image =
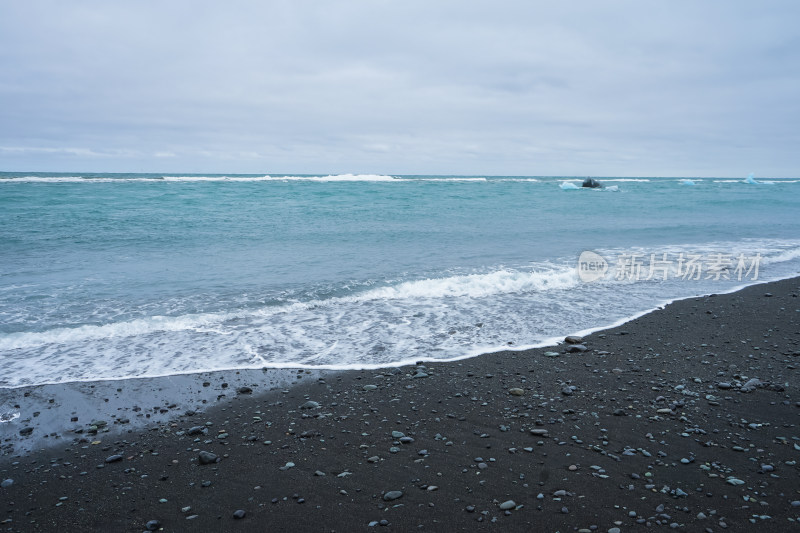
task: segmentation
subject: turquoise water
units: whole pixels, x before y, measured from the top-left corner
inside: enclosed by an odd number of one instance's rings
[[[218,369],[271,366],[372,367],[426,359],[455,359],[502,348],[538,345],[563,335],[611,324],[679,297],[730,290],[743,284],[789,276],[800,271],[800,180],[746,183],[744,179],[701,179],[689,185],[676,178],[602,179],[605,189],[564,190],[563,183],[581,184],[579,178],[416,176],[236,176],[0,173],[0,386],[169,374]],[[708,267],[714,254],[758,264],[758,276],[735,271],[735,261],[720,279],[682,279],[676,270],[679,255],[698,254]],[[638,253],[646,268],[652,253],[673,263],[666,280],[659,274],[648,280],[623,275],[620,259]],[[608,260],[610,270],[604,278],[589,284],[580,280],[576,268],[580,252],[594,250]]]

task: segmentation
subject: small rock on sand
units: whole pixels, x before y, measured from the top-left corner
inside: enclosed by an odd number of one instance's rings
[[[209,452],[205,451],[201,451],[198,455],[199,462],[203,465],[210,464],[218,462],[218,458],[216,454]]]

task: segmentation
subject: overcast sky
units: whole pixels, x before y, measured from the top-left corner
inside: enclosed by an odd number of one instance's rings
[[[500,175],[735,176],[799,177],[800,168],[800,1],[589,1],[585,2],[389,0],[339,1],[27,0],[0,2],[0,170],[239,173],[348,173]]]

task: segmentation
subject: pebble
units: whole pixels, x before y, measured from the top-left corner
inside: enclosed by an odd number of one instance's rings
[[[389,491],[384,494],[383,499],[385,501],[392,501],[400,498],[404,495],[402,491],[393,490],[395,491]]]
[[[13,479],[9,478],[0,482],[0,487],[5,488],[7,488],[13,485],[14,482]]]
[[[508,390],[510,394],[516,396],[520,396],[524,395],[524,390],[521,388],[512,388]]]
[[[379,387],[377,385],[371,384],[367,384],[369,385],[364,385],[363,390],[366,391],[370,391],[375,390]]]
[[[301,405],[299,409],[315,409],[320,407],[320,405],[318,402],[312,401],[309,400]]]
[[[107,463],[111,463],[115,462],[122,461],[123,457],[122,455],[116,454],[117,455],[112,455],[106,458],[105,461]]]
[[[512,500],[508,500],[504,502],[503,502],[498,506],[502,510],[510,510],[515,508],[516,507],[516,503]]]
[[[147,522],[145,528],[149,531],[157,531],[162,525],[160,521],[156,520],[152,520]]]
[[[236,519],[242,519],[246,516],[246,512],[244,510],[238,509],[240,510],[236,510],[233,514],[233,518]]]
[[[209,452],[205,451],[201,451],[198,455],[199,463],[202,465],[210,464],[218,462],[219,459],[216,454]]]

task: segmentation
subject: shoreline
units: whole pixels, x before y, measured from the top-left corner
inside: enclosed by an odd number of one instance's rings
[[[758,522],[776,530],[799,526],[800,500],[797,483],[800,434],[796,425],[800,397],[796,382],[800,335],[800,277],[749,285],[739,291],[676,300],[625,322],[586,334],[583,351],[568,344],[497,352],[446,362],[357,370],[258,369],[2,389],[0,395],[20,406],[21,418],[0,425],[0,480],[14,480],[0,491],[9,503],[0,519],[0,531],[46,531],[49,522],[93,529],[140,531],[157,519],[165,531],[219,529],[334,530],[364,529],[383,520],[402,530],[440,527],[445,520],[455,529],[472,529],[476,520],[544,530],[625,530],[663,522],[680,530],[745,530]],[[105,513],[91,512],[88,493],[99,502],[117,498]],[[219,462],[200,465],[200,450],[215,454]],[[27,418],[34,431],[27,437],[15,433]],[[88,433],[94,420],[106,421],[95,432]],[[100,481],[114,474],[117,487]],[[761,383],[743,390],[752,377]],[[394,429],[413,441],[391,436]],[[246,519],[231,518],[241,508]]]
[[[564,342],[564,336],[586,336],[618,327],[679,301],[714,295],[724,295],[734,293],[750,287],[777,282],[800,277],[800,272],[783,277],[736,286],[720,292],[703,293],[666,299],[645,310],[623,317],[608,324],[587,328],[558,336],[551,336],[538,343],[515,346],[503,346],[475,349],[467,354],[447,359],[413,358],[397,362],[382,364],[369,364],[361,366],[311,365],[299,363],[295,365],[268,363],[259,366],[193,370],[168,374],[149,375],[129,377],[114,377],[62,382],[49,382],[8,386],[0,386],[0,393],[17,389],[32,390],[40,387],[77,386],[81,384],[99,384],[107,382],[120,383],[138,380],[162,380],[192,376],[211,376],[215,374],[266,371],[291,373],[300,370],[307,370],[313,372],[341,372],[395,368],[414,365],[421,361],[428,363],[452,363],[503,351],[511,351],[522,352],[530,350],[557,347]],[[0,417],[4,414],[0,410]]]

